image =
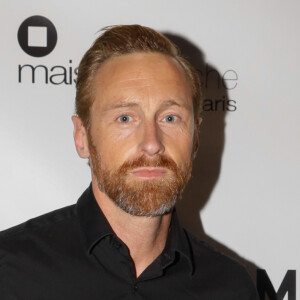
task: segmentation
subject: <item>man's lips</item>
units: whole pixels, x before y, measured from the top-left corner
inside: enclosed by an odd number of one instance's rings
[[[140,177],[149,178],[153,178],[165,175],[167,172],[167,170],[162,168],[153,167],[149,168],[141,168],[135,169],[129,172],[135,176]]]

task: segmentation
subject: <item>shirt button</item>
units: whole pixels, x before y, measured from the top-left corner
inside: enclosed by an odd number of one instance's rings
[[[136,284],[135,283],[133,287],[135,292],[136,291],[138,290],[138,285]]]
[[[171,257],[168,253],[165,253],[164,256],[168,259],[172,258]]]

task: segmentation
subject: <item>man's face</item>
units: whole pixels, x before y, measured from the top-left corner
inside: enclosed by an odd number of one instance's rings
[[[91,124],[88,134],[88,143],[93,179],[97,181],[99,189],[103,192],[121,208],[132,215],[145,216],[153,216],[160,215],[170,212],[190,177],[194,127],[193,107],[190,87],[180,66],[174,59],[159,53],[135,53],[111,58],[100,67],[94,79],[94,101],[90,111]]]

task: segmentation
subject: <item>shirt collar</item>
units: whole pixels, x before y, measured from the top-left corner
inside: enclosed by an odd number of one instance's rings
[[[177,252],[185,258],[187,259],[190,268],[191,274],[193,274],[194,268],[194,263],[191,246],[190,245],[189,239],[186,232],[180,225],[176,211],[176,209],[174,209],[172,214],[172,218],[169,232],[164,251],[165,253],[172,252]]]
[[[110,225],[99,206],[96,200],[92,190],[92,183],[84,192],[78,200],[76,207],[80,225],[81,230],[83,234],[85,246],[89,254],[95,245],[103,238],[108,235],[115,235]]]
[[[110,235],[115,236],[114,232],[99,206],[92,191],[92,185],[90,185],[81,196],[78,201],[76,207],[81,229],[83,233],[85,246],[89,254],[96,244],[104,237]],[[177,252],[188,260],[188,262],[192,274],[194,270],[194,266],[192,252],[188,237],[186,232],[180,225],[175,209],[174,208],[172,215],[170,229],[164,250],[166,260],[162,265],[168,265],[169,263],[168,255],[173,252]]]

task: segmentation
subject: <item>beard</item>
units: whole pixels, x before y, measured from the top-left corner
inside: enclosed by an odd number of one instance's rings
[[[179,168],[173,160],[162,154],[157,154],[154,158],[150,159],[144,155],[136,159],[125,161],[120,167],[115,170],[110,170],[103,166],[100,155],[97,150],[90,136],[89,141],[90,158],[92,171],[96,179],[99,190],[106,194],[118,207],[133,216],[142,216],[153,217],[163,215],[171,212],[174,207],[177,200],[181,198],[184,189],[191,176],[192,162],[192,158],[185,164],[183,168]],[[158,167],[165,168],[169,171],[162,176],[149,179],[140,179],[128,173],[138,167]]]

